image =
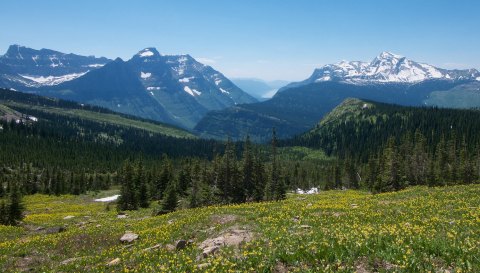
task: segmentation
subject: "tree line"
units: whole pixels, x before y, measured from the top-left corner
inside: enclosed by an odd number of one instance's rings
[[[121,191],[117,206],[119,210],[133,210],[150,207],[151,201],[156,202],[155,214],[161,214],[171,212],[179,207],[192,208],[217,204],[225,204],[278,200],[285,199],[289,180],[288,174],[280,169],[277,162],[276,137],[274,130],[272,140],[270,157],[267,164],[259,151],[252,148],[252,144],[247,136],[244,143],[241,157],[237,158],[235,144],[229,140],[225,145],[225,151],[223,155],[217,154],[211,161],[194,158],[186,158],[176,164],[174,172],[172,161],[165,155],[160,164],[149,172],[144,167],[141,161],[132,162],[127,160],[118,172],[118,180],[121,186]]]

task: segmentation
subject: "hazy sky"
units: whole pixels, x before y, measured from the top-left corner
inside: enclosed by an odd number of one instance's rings
[[[361,0],[342,1],[298,0],[191,0],[153,1],[141,0],[134,1],[108,0],[77,1],[63,0],[0,0],[0,7],[0,52],[5,52],[10,44],[19,44],[38,49],[49,48],[65,52],[128,59],[142,48],[154,46],[163,54],[174,54],[187,53],[220,71],[229,77],[254,77],[270,80],[300,80],[308,77],[315,67],[344,60],[371,60],[382,51],[390,51],[423,62],[446,68],[480,68],[480,0],[454,0],[371,1]]]

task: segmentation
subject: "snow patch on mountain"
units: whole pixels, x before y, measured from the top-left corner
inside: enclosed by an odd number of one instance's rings
[[[146,79],[150,77],[151,77],[152,74],[148,72],[141,72],[140,78],[141,77],[142,79]]]
[[[50,67],[56,68],[55,67],[63,66],[63,63],[55,56],[51,57],[49,57],[49,58],[51,62]]]
[[[42,76],[20,75],[22,77],[26,79],[34,82],[38,84],[29,84],[29,86],[50,86],[57,85],[61,83],[75,79],[82,76],[88,72],[89,71],[82,73],[75,73],[59,76],[48,76],[46,77]]]
[[[97,68],[102,67],[106,64],[91,64],[86,67]]]
[[[315,80],[316,82],[329,81],[331,80],[331,77],[328,75],[326,75],[322,77]]]
[[[148,49],[146,49],[141,52],[139,54],[140,57],[150,57],[154,55],[154,53]]]
[[[200,92],[195,89],[191,89],[190,87],[186,86],[184,88],[185,93],[186,92],[192,96],[197,96],[201,95],[201,92]]]
[[[190,82],[191,79],[194,79],[194,77],[184,77],[186,78],[182,78],[178,80],[178,81],[182,83],[186,83]]]

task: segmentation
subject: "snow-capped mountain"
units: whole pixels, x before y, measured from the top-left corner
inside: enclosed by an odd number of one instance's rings
[[[90,71],[103,66],[111,60],[104,58],[97,58],[93,56],[82,56],[74,54],[69,54],[47,49],[42,49],[38,50],[18,45],[11,45],[3,56],[0,56],[0,66],[4,68],[0,70],[0,78],[3,87],[22,89],[26,89],[57,85],[64,82],[72,80],[81,76]]]
[[[238,104],[255,102],[256,99],[244,92],[222,74],[211,67],[200,63],[189,55],[162,55],[154,48],[144,48],[127,61],[118,58],[113,61],[106,58],[85,57],[73,54],[67,54],[47,49],[36,50],[18,45],[9,46],[7,53],[0,57],[0,87],[8,88],[97,105],[109,108],[116,111],[156,120],[192,129],[200,119],[210,110],[218,110]]]
[[[154,48],[145,48],[139,52],[128,62],[136,72],[145,88],[151,95],[163,101],[165,100],[164,95],[173,93],[177,97],[183,97],[187,95],[192,98],[208,110],[216,110],[237,104],[255,102],[256,100],[235,85],[221,73],[206,65],[202,64],[189,55],[162,55]]]
[[[317,82],[322,82],[333,81],[357,84],[394,83],[413,84],[428,80],[462,81],[475,80],[480,80],[480,72],[475,69],[457,70],[450,70],[438,68],[428,64],[416,62],[399,55],[388,52],[383,52],[370,62],[354,61],[342,61],[338,63],[326,65],[320,68],[315,69],[313,73],[307,80],[286,86],[282,90],[289,88]]]

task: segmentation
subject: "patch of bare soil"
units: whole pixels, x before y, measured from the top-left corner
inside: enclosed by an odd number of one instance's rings
[[[212,223],[218,225],[218,224],[223,225],[232,222],[236,221],[238,217],[235,215],[225,214],[223,215],[212,215],[211,218]]]

